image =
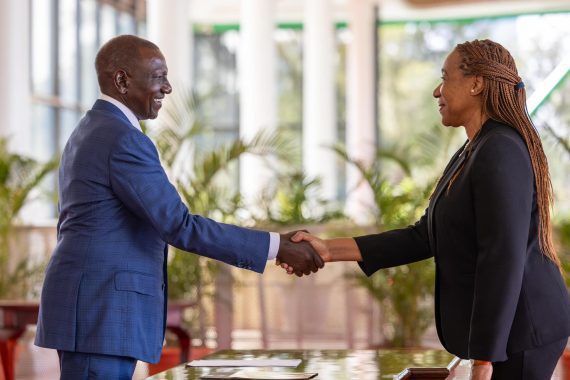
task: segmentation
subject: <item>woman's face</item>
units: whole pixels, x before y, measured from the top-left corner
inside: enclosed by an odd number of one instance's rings
[[[433,96],[438,99],[439,111],[442,117],[442,124],[446,126],[458,127],[461,126],[466,126],[470,119],[474,117],[476,112],[479,112],[480,106],[474,93],[474,76],[466,76],[460,69],[461,58],[457,50],[453,50],[445,60],[442,70],[442,82],[433,90]]]

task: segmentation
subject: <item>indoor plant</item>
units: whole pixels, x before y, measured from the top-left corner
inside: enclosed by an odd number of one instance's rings
[[[30,197],[31,192],[39,186],[45,177],[57,167],[58,161],[53,159],[46,163],[41,163],[31,158],[8,151],[6,139],[0,139],[0,298],[22,299],[27,297],[29,289],[34,286],[34,281],[40,281],[37,277],[40,273],[41,265],[30,265],[26,257],[16,262],[11,262],[11,243],[13,228],[19,213]]]

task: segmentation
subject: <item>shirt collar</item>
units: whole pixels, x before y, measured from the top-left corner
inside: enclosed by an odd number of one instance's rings
[[[139,122],[137,118],[134,114],[129,108],[119,101],[105,94],[101,93],[99,97],[99,99],[109,102],[119,108],[128,119],[133,126],[142,132]]]

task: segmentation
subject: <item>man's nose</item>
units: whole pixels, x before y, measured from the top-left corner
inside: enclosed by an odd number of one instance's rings
[[[440,87],[441,89],[441,83],[436,86],[436,87],[433,91],[433,97],[438,98],[441,96]]]
[[[166,81],[162,87],[162,92],[166,94],[170,94],[172,91],[172,87],[168,80],[166,80]]]

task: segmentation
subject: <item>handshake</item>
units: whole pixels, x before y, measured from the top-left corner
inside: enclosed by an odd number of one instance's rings
[[[324,241],[310,234],[306,231],[295,231],[280,235],[280,244],[275,263],[285,269],[289,274],[293,273],[300,277],[304,275],[309,275],[311,272],[316,273],[318,269],[323,268],[326,261],[331,261],[330,254],[326,246]]]

